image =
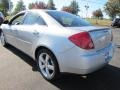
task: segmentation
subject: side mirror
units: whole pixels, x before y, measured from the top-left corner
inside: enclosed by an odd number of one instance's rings
[[[9,24],[9,22],[10,21],[6,20],[2,23],[7,24]]]
[[[15,25],[19,25],[20,23],[21,22],[17,21],[16,20]]]

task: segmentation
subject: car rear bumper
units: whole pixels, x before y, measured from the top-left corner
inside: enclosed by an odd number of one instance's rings
[[[109,63],[108,62],[112,59],[114,52],[114,46],[115,45],[111,44],[106,47],[100,50],[94,51],[92,53],[92,51],[86,54],[82,54],[80,49],[78,48],[80,47],[76,47],[76,46],[69,50],[63,53],[58,55],[59,65],[61,73],[62,72],[74,73],[79,74],[87,74],[95,71],[99,69],[105,65]]]

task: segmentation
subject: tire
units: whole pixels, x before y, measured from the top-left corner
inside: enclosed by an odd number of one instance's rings
[[[6,47],[7,45],[7,43],[5,39],[4,33],[1,31],[0,38],[2,46]]]
[[[43,77],[44,78],[49,81],[52,81],[58,79],[58,78],[60,75],[60,73],[58,65],[57,60],[53,53],[47,49],[43,49],[39,50],[37,57],[37,59],[38,69],[41,74]]]

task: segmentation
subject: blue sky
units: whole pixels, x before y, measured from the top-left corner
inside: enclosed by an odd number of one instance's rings
[[[105,4],[107,1],[108,0],[75,0],[78,2],[80,9],[79,15],[82,17],[86,17],[86,13],[88,13],[87,16],[90,17],[92,16],[92,12],[96,10],[97,9],[102,9],[102,11]],[[53,0],[55,4],[57,9],[60,10],[61,10],[62,6],[65,6],[69,5],[72,0]],[[23,0],[26,6],[28,6],[29,3],[37,1],[44,1],[46,3],[49,1],[47,0]],[[88,12],[86,12],[85,5],[87,5],[88,3],[89,7]],[[15,6],[17,2],[18,1],[20,0],[18,0],[10,0],[12,1]],[[107,18],[109,17],[104,13],[104,17]]]

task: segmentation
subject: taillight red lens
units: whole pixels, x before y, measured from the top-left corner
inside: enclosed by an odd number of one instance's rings
[[[71,41],[76,45],[83,49],[88,49],[86,50],[93,49],[94,49],[94,45],[92,40],[91,37],[88,32],[82,32],[77,34],[76,34],[69,37],[70,42]]]

